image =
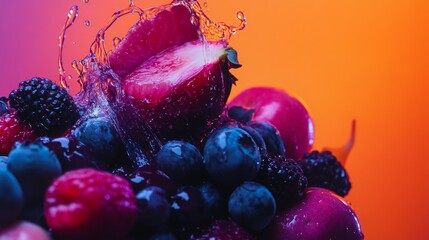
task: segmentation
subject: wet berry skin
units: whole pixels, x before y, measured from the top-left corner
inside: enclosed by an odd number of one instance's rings
[[[21,213],[23,209],[24,203],[24,198],[23,193],[21,187],[18,182],[14,175],[5,169],[0,169],[0,225],[0,229],[5,226],[14,222],[18,220]]]
[[[197,148],[193,145],[189,143],[182,141],[170,141],[163,145],[160,150],[156,156],[156,162],[160,169],[175,180],[184,183],[197,183],[202,177],[204,170],[203,157]]]
[[[175,194],[177,190],[178,186],[176,182],[174,181],[167,175],[157,167],[151,164],[150,164],[139,167],[136,171],[129,170],[124,168],[120,168],[114,171],[115,174],[123,177],[127,179],[130,183],[136,194],[140,191],[149,186],[156,186],[162,188],[169,196]]]
[[[2,169],[6,169],[7,167],[8,157],[6,156],[0,156],[0,170]]]
[[[249,122],[248,125],[254,129],[261,135],[264,140],[267,149],[267,153],[271,155],[284,155],[285,153],[285,147],[282,139],[279,132],[275,126],[267,122],[262,122],[252,121],[254,122]]]
[[[78,127],[75,134],[77,139],[83,143],[97,156],[103,161],[110,162],[114,160],[119,157],[119,155],[123,149],[123,146],[120,138],[113,124],[106,118],[98,117],[100,118],[91,118],[85,121],[82,125]]]
[[[201,193],[197,187],[191,186],[185,186],[178,189],[177,193],[172,197],[172,202],[171,207],[174,221],[180,225],[189,228],[191,228],[203,225],[207,223],[210,217],[206,211],[205,203]]]
[[[150,186],[140,191],[136,196],[138,209],[138,218],[137,222],[139,225],[151,227],[160,225],[166,223],[170,214],[170,204],[168,201],[166,192],[162,188],[154,186]]]
[[[7,101],[6,97],[0,97],[0,116],[4,114],[9,112],[8,105],[7,106]]]
[[[263,138],[261,134],[253,128],[249,126],[247,124],[240,127],[242,128],[242,129],[249,133],[259,148],[260,153],[261,157],[265,156],[267,153],[267,147]]]
[[[45,192],[51,182],[57,177],[61,175],[62,171],[59,161],[55,155],[46,147],[37,143],[24,142],[11,151],[9,155],[9,160],[6,168],[15,175],[21,186],[24,194],[26,208],[30,208],[43,202]]]
[[[252,138],[249,133],[238,127],[221,127],[210,135],[204,146],[204,162],[206,169],[211,177],[217,182],[229,187],[234,187],[247,180],[253,179],[259,168],[261,160],[259,149],[255,142]]]
[[[19,119],[18,121],[16,110],[15,112],[7,113],[0,115],[0,155],[8,155],[13,146],[15,142],[19,142],[28,140],[30,141],[34,140],[37,136],[36,132],[33,130],[29,124],[22,123]]]
[[[46,193],[44,208],[45,217],[49,226],[55,234],[61,237],[61,239],[80,239],[84,240],[89,239],[124,239],[135,223],[137,215],[136,199],[133,191],[127,180],[107,172],[86,168],[85,169],[73,170],[66,173],[55,180],[49,187]]]
[[[201,193],[206,206],[207,210],[210,214],[211,215],[217,217],[222,217],[227,216],[227,194],[230,194],[220,190],[220,188],[209,181],[207,181],[198,187]]]
[[[274,197],[267,188],[260,184],[255,182],[245,182],[234,190],[229,199],[228,205],[228,209],[232,219],[240,225],[251,231],[258,231],[264,229],[272,220],[276,212],[276,203]]]
[[[308,179],[308,185],[314,187],[321,187],[330,190],[343,197],[347,195],[351,188],[351,184],[346,170],[331,152],[327,151],[320,152],[315,150],[310,153],[304,154],[303,158],[299,162],[304,173],[304,174]]]
[[[48,147],[51,151],[55,153],[61,164],[63,171],[67,171],[82,168],[86,168],[107,169],[108,165],[103,162],[98,160],[90,150],[82,143],[71,136],[54,138],[44,137],[39,137],[36,141]]]

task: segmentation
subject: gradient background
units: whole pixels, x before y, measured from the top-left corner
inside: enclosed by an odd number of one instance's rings
[[[233,89],[233,95],[246,88],[263,84],[281,88],[302,98],[309,107],[316,126],[316,148],[341,146],[348,137],[352,118],[357,120],[357,141],[346,166],[354,187],[346,198],[358,213],[366,239],[429,239],[429,156],[427,152],[429,145],[429,93],[429,1],[425,0],[365,0],[355,1],[333,0],[277,0],[255,1],[233,0],[208,1],[209,14],[213,20],[236,24],[235,11],[242,10],[247,17],[248,26],[234,37],[230,44],[238,50],[242,68],[232,71],[239,79],[238,86]],[[0,95],[6,95],[22,80],[35,76],[44,76],[57,80],[58,36],[64,22],[67,11],[74,4],[80,5],[80,13],[66,40],[66,70],[71,73],[69,64],[72,59],[78,59],[87,54],[89,45],[96,31],[107,22],[112,13],[128,4],[127,0],[91,0],[87,3],[75,0],[14,0],[0,2]],[[138,5],[149,6],[161,1],[134,0]],[[120,36],[127,30],[118,28],[113,32]],[[91,20],[89,28],[83,24],[85,20]]]

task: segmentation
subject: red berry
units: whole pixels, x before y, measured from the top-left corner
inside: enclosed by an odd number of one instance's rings
[[[180,45],[186,42],[198,39],[198,35],[197,28],[191,23],[191,13],[186,6],[180,4],[171,7],[163,9],[155,15],[152,19],[145,21],[140,21],[133,27],[130,30],[117,47],[112,52],[109,57],[110,64],[113,70],[122,78],[134,71],[141,63],[164,50],[171,47]]]
[[[49,227],[59,236],[63,239],[123,239],[128,233],[133,226],[136,220],[137,209],[135,196],[132,189],[127,180],[106,172],[86,168],[67,172],[51,184],[46,193],[44,210],[46,219]]]
[[[11,113],[6,113],[0,116],[0,155],[8,155],[15,142],[28,140],[30,141],[34,140],[37,136],[34,130],[30,126],[19,121],[16,115],[16,111]]]

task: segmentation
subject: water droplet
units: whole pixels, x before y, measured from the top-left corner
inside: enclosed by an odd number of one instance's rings
[[[208,4],[209,3],[205,2],[204,1],[203,6],[206,10],[210,10],[208,8]]]
[[[113,45],[115,48],[120,44],[121,40],[119,37],[114,37],[112,41]]]
[[[84,3],[89,3],[89,0],[83,0]]]
[[[90,26],[91,25],[91,21],[89,20],[85,20],[84,23],[85,26]]]
[[[74,41],[71,43],[74,45],[77,43]]]
[[[72,79],[72,75],[68,75],[68,79],[71,80]]]

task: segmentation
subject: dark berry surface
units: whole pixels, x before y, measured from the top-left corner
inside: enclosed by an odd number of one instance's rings
[[[143,226],[154,227],[166,223],[170,214],[170,204],[168,201],[166,192],[161,188],[154,186],[149,186],[136,194],[137,203],[138,211],[137,223]]]
[[[157,153],[156,158],[156,162],[159,167],[163,171],[175,180],[184,183],[198,183],[204,173],[203,157],[197,148],[193,145],[189,143],[182,141],[176,141],[170,141],[161,147],[161,150]]]
[[[256,240],[256,237],[245,230],[232,220],[230,219],[216,219],[210,227],[204,228],[191,235],[190,239],[193,240]]]
[[[0,115],[2,115],[9,112],[9,111],[7,103],[7,99],[4,97],[0,97]]]
[[[0,169],[0,229],[5,226],[14,222],[18,220],[20,216],[23,209],[24,203],[24,198],[23,193],[21,187],[18,182],[14,175],[5,169]]]
[[[244,181],[253,179],[255,176],[260,166],[261,159],[259,149],[249,133],[237,127],[221,127],[209,136],[209,137],[205,144],[204,151],[204,161],[206,169],[211,177],[217,182],[230,187],[233,187],[238,185]]]
[[[8,170],[13,173],[18,180],[22,188],[24,195],[26,206],[26,208],[41,204],[43,201],[45,192],[51,182],[57,177],[61,175],[62,171],[59,161],[55,155],[46,147],[37,143],[25,142],[12,150],[9,155],[9,159],[7,167]]]
[[[299,199],[303,194],[307,186],[307,179],[304,175],[302,170],[299,165],[295,160],[291,159],[287,159],[283,156],[267,156],[263,157],[260,171],[258,173],[256,180],[266,186],[271,192],[275,198],[276,202],[279,207],[284,205],[289,202]]]
[[[274,198],[270,191],[267,188],[260,184],[255,182],[245,182],[234,190],[229,199],[228,206],[228,210],[233,220],[250,231],[256,231],[261,230],[269,224],[273,218],[276,212],[276,203]]]
[[[334,155],[330,152],[326,151],[321,152],[317,151],[312,152],[304,155],[301,161],[299,161],[303,171],[308,180],[308,184],[309,186],[326,188],[334,192],[343,197],[346,196],[351,188],[351,184],[347,172],[343,166],[338,161]]]
[[[77,139],[78,140],[86,145],[95,155],[99,157],[100,161],[109,162],[116,160],[120,155],[123,150],[123,147],[121,139],[112,122],[107,118],[100,117],[98,118],[91,118],[83,122],[77,129],[75,134]]]
[[[252,121],[254,122],[249,122],[248,125],[254,129],[261,135],[264,140],[267,149],[267,153],[273,155],[284,155],[285,153],[285,147],[282,139],[279,132],[274,125],[271,124],[267,122],[262,122]]]
[[[36,77],[20,83],[18,89],[12,91],[9,96],[9,102],[11,107],[17,109],[18,113],[18,118],[22,121],[31,125],[38,133],[43,135],[48,134],[52,135],[61,133],[69,128],[78,120],[79,116],[78,110],[73,98],[69,95],[67,91],[54,83],[50,79]]]
[[[192,228],[196,227],[201,226],[208,223],[210,215],[205,211],[207,209],[202,195],[198,188],[191,186],[184,186],[179,188],[176,194],[172,198],[172,203],[171,205],[173,218],[174,222],[180,226],[188,228]]]

